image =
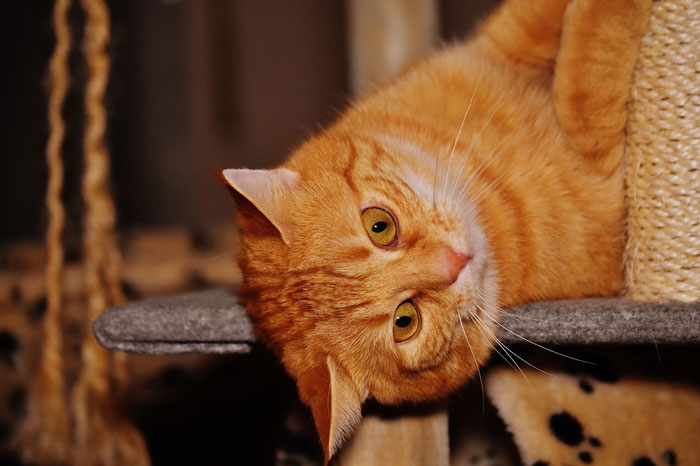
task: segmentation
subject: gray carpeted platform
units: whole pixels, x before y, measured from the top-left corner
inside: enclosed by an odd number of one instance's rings
[[[205,291],[132,302],[119,307],[107,309],[94,324],[94,333],[101,344],[110,349],[149,354],[195,353],[246,353],[256,341],[250,320],[234,291],[225,289],[213,289]],[[620,299],[589,298],[585,299],[540,302],[509,309],[502,319],[502,325],[514,333],[501,329],[499,336],[506,343],[524,342],[516,333],[533,342],[552,344],[569,344],[700,343],[700,303],[642,303]]]

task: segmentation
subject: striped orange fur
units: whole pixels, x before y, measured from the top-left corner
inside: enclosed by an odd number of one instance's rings
[[[618,294],[622,282],[623,202],[620,162],[630,76],[647,19],[650,0],[541,0],[508,0],[489,17],[471,40],[444,50],[352,106],[333,125],[295,150],[281,167],[273,170],[225,170],[222,175],[234,194],[242,237],[239,259],[246,280],[240,290],[259,335],[275,352],[297,382],[301,398],[312,408],[327,461],[359,422],[361,404],[368,396],[388,404],[442,398],[473,377],[492,349],[500,309],[535,300]],[[373,244],[359,217],[367,206],[389,210],[398,225],[398,240],[387,248]],[[420,330],[408,340],[397,344],[392,337],[393,314],[398,305],[410,299],[421,314]],[[456,256],[470,258],[455,280],[448,269]]]

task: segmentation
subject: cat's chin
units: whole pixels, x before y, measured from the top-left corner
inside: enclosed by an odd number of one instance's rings
[[[382,404],[391,405],[406,403],[420,403],[441,400],[448,396],[477,377],[477,369],[471,353],[464,355],[464,348],[457,346],[447,354],[442,364],[431,369],[406,373],[390,379],[374,380],[369,390],[370,397]],[[485,355],[477,355],[477,360],[483,360]]]
[[[438,401],[444,399],[463,386],[476,376],[476,370],[473,373],[469,373],[464,376],[450,380],[446,380],[442,383],[436,384],[428,384],[416,390],[405,390],[400,393],[388,392],[381,390],[376,393],[370,392],[369,397],[384,405],[417,404]]]

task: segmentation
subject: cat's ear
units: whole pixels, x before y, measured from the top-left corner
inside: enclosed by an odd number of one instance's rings
[[[299,181],[299,174],[286,168],[278,168],[267,170],[235,169],[226,169],[221,172],[220,177],[231,188],[250,202],[279,232],[284,242],[288,244],[293,234],[292,214],[288,207],[288,200],[297,188]]]
[[[329,356],[325,365],[303,373],[297,380],[300,395],[302,399],[311,409],[324,452],[325,465],[327,464],[343,443],[354,431],[361,420],[361,407],[366,395],[352,380],[349,374]]]

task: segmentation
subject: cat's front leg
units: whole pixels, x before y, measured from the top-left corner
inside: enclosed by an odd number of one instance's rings
[[[563,18],[570,0],[506,0],[498,8],[484,23],[479,34],[484,48],[490,57],[499,57],[511,67],[516,67],[522,76],[528,76],[549,86],[559,47]]]
[[[648,23],[652,0],[574,0],[568,7],[565,15],[560,47],[555,70],[553,93],[556,112],[562,127],[572,147],[587,158],[601,173],[610,174],[618,170],[622,153],[622,144],[627,112],[625,107],[629,97],[632,73],[638,54],[640,42]]]

